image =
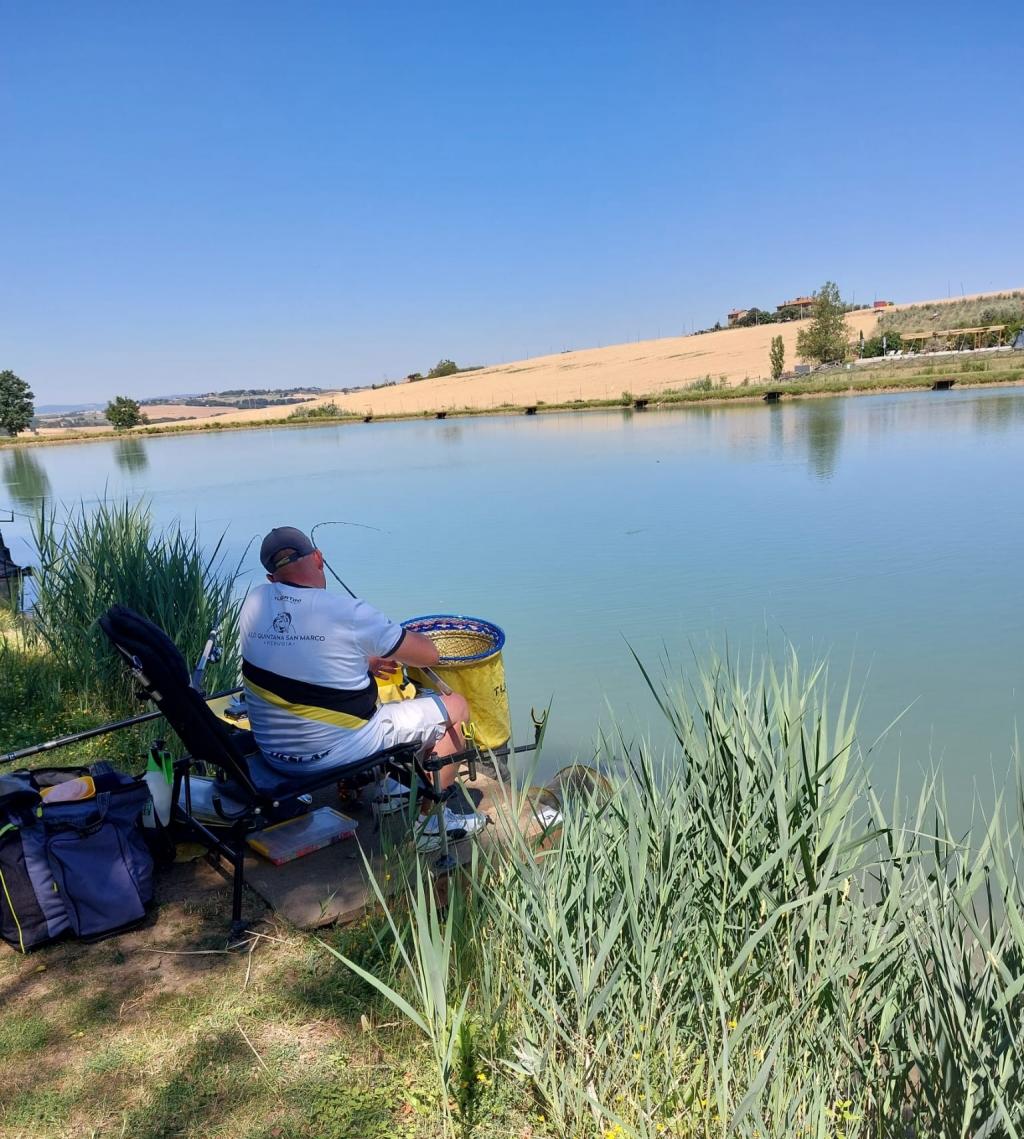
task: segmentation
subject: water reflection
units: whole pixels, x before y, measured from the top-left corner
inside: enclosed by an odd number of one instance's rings
[[[116,462],[121,469],[129,473],[144,471],[150,465],[145,445],[142,440],[135,438],[125,438],[115,443],[114,457]]]
[[[4,456],[3,476],[9,495],[14,502],[33,511],[42,506],[52,495],[50,480],[43,466],[28,448],[14,448]]]
[[[834,474],[845,422],[842,403],[838,400],[813,400],[805,407],[802,424],[807,444],[810,467],[817,478],[824,480],[831,479]]]
[[[1024,419],[1024,398],[994,398],[975,401],[973,405],[973,417],[975,425],[982,431],[1005,430],[1015,423]]]

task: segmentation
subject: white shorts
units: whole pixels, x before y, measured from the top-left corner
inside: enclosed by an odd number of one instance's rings
[[[308,771],[352,765],[381,750],[404,743],[432,744],[441,739],[448,725],[448,713],[440,696],[432,694],[414,699],[387,703],[380,706],[365,726],[345,733],[345,738],[329,750],[316,758],[301,761],[301,769]],[[283,765],[271,753],[265,757],[274,769],[295,771],[300,765],[294,762]]]

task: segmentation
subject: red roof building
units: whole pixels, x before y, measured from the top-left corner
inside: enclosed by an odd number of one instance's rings
[[[793,308],[798,309],[803,315],[812,308],[815,302],[814,297],[806,296],[802,296],[787,301],[777,305],[777,313],[788,308]]]

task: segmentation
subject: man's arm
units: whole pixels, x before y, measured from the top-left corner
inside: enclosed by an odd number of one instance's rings
[[[428,667],[436,665],[439,661],[439,652],[433,641],[425,635],[407,630],[397,650],[393,655],[393,659],[403,664],[422,667]]]
[[[371,657],[369,663],[371,672],[377,675],[381,664],[386,661],[392,661],[416,667],[431,667],[439,663],[439,654],[434,642],[422,634],[406,630],[397,648],[386,658]],[[386,673],[392,669],[385,668]]]

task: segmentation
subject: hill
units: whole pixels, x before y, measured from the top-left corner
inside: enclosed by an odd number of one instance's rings
[[[701,381],[707,377],[730,386],[769,375],[769,349],[772,336],[781,335],[785,344],[787,368],[796,362],[795,347],[798,332],[809,322],[796,321],[783,324],[729,329],[699,335],[658,339],[538,357],[430,380],[328,395],[304,406],[334,402],[339,408],[361,414],[415,413],[438,409],[499,408],[504,404],[560,403],[575,400],[614,398],[626,390],[636,394],[652,394]],[[862,330],[869,337],[876,327],[878,315],[868,309],[847,314],[855,338]],[[266,413],[241,412],[224,418],[239,421],[266,418]]]
[[[729,328],[704,334],[651,340],[537,357],[439,378],[343,393],[327,393],[303,406],[310,408],[333,402],[340,409],[363,415],[409,414],[463,408],[499,408],[505,404],[518,405],[615,398],[625,391],[644,396],[688,386],[710,376],[712,382],[733,386],[769,376],[769,352],[772,336],[782,335],[787,369],[797,362],[795,349],[798,332],[809,324],[807,320],[745,328]],[[955,323],[966,304],[1014,295],[1003,292],[893,306],[883,310],[856,310],[846,314],[853,338],[870,337],[879,329],[879,311],[889,320],[904,310],[921,308],[946,314]],[[245,412],[224,416],[234,422],[266,419],[266,412]]]

